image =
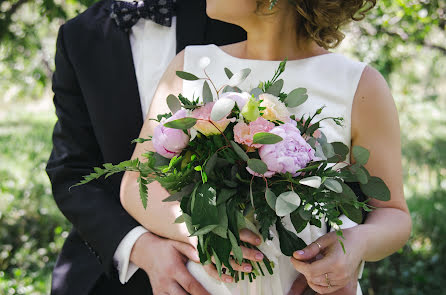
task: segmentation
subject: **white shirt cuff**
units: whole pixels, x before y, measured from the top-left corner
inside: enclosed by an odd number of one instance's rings
[[[350,228],[359,224],[351,220],[345,215],[344,214],[339,217],[339,218],[342,222],[342,225],[338,226],[342,229],[345,229]],[[362,277],[363,272],[365,264],[365,260],[364,262],[363,259],[358,267],[359,269],[358,275],[358,279],[361,279]],[[330,231],[334,231],[336,229],[332,228],[331,229]]]
[[[123,284],[127,283],[133,275],[133,274],[140,268],[130,261],[130,257],[132,249],[139,237],[149,231],[142,226],[137,226],[127,233],[127,235],[122,239],[115,252],[113,257],[115,261],[119,276],[119,279],[122,285]]]

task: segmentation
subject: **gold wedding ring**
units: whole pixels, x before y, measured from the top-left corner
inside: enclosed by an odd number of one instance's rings
[[[331,284],[329,279],[328,278],[328,273],[325,273],[325,277],[326,281],[327,284],[329,289],[331,288]]]
[[[315,242],[319,248],[319,250],[322,250],[322,246],[317,242],[315,240],[314,244]]]

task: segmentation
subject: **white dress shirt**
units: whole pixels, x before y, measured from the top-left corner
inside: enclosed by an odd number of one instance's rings
[[[161,26],[152,21],[141,18],[129,31],[129,35],[137,81],[140,96],[143,118],[145,120],[154,94],[160,79],[170,62],[176,56],[176,18],[173,17],[171,27]],[[125,284],[129,280],[138,269],[138,267],[130,261],[130,254],[133,247],[138,238],[147,231],[144,227],[138,226],[129,232],[120,243],[115,251],[114,258],[119,275],[120,283]]]

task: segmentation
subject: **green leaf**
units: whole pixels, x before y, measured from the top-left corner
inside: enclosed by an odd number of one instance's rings
[[[139,184],[139,189],[140,197],[142,204],[145,210],[147,207],[148,192],[147,185],[145,179],[140,176],[139,176],[137,180]]]
[[[329,143],[327,143],[322,145],[322,150],[324,154],[327,159],[332,157],[335,156],[335,152],[333,146]]]
[[[267,188],[265,192],[265,197],[267,202],[270,207],[274,210],[276,209],[276,205],[277,197],[274,193],[273,191],[268,188]]]
[[[215,262],[218,274],[220,278],[222,274],[222,264],[217,254],[214,249],[212,249],[213,255]]]
[[[315,188],[319,188],[322,182],[321,177],[317,176],[309,176],[311,177],[307,177],[300,180],[299,183],[303,185]],[[316,166],[316,167],[317,168],[319,165]],[[300,171],[304,169],[299,170]]]
[[[302,88],[298,88],[290,92],[285,100],[285,105],[286,103],[287,107],[293,108],[298,106],[302,104],[308,99],[307,90],[308,89]]]
[[[218,155],[216,154],[218,153],[214,153],[207,161],[204,170],[206,174],[210,174],[214,169],[217,162]]]
[[[358,181],[362,184],[367,184],[369,179],[368,178],[367,174],[365,172],[359,165],[359,163],[356,163],[349,167],[351,168],[350,170],[356,177]]]
[[[183,130],[192,128],[196,123],[198,119],[190,117],[186,117],[184,118],[183,118],[164,123],[165,128],[166,127],[176,129],[181,129]]]
[[[346,203],[345,203],[341,205],[341,209],[346,216],[353,221],[359,224],[363,223],[362,222],[362,210],[359,208],[357,208],[350,204]]]
[[[177,97],[175,95],[169,94],[167,98],[166,99],[167,104],[169,108],[172,113],[173,114],[174,114],[181,109],[181,103]]]
[[[180,191],[173,194],[162,201],[165,202],[169,202],[180,201],[184,196],[189,195],[193,192],[195,185],[196,184],[190,184],[188,185],[183,187]]]
[[[253,143],[256,144],[275,144],[283,140],[283,138],[275,134],[267,132],[259,132],[253,135]]]
[[[243,255],[241,247],[239,246],[236,238],[234,234],[230,231],[228,231],[229,240],[230,240],[232,247],[232,251],[235,258],[237,262],[241,265],[241,264],[243,260]]]
[[[204,81],[203,88],[203,92],[202,90],[203,96],[203,101],[205,104],[211,102],[213,102],[213,95],[209,85],[207,81]]]
[[[247,162],[248,167],[254,171],[255,172],[262,175],[266,173],[268,170],[268,168],[266,164],[262,161],[258,159],[249,159]]]
[[[350,186],[342,182],[341,181],[342,191],[341,195],[342,194],[346,201],[356,201],[357,199],[357,197],[353,190],[350,187]]]
[[[218,206],[223,203],[224,203],[238,192],[237,191],[236,189],[229,189],[223,188],[217,196],[217,206]]]
[[[279,235],[279,237],[280,247],[283,254],[291,257],[295,251],[303,249],[307,246],[305,242],[292,232],[287,230],[282,224],[281,220],[277,220],[276,224],[276,228]]]
[[[333,142],[331,144],[334,150],[335,155],[329,158],[328,161],[330,163],[335,163],[343,161],[345,161],[347,155],[349,151],[349,149],[344,143],[340,142]]]
[[[197,236],[206,234],[210,232],[219,225],[213,224],[215,225],[208,225],[198,230],[191,235],[189,236]]]
[[[300,206],[301,202],[301,200],[298,194],[293,191],[290,191],[282,193],[277,197],[275,209],[277,216],[284,216],[294,211]]]
[[[233,75],[232,71],[225,67],[224,69],[225,73],[229,80],[230,79],[231,79]]]
[[[227,229],[226,229],[223,227],[219,225],[213,229],[212,232],[217,235],[221,237],[226,239],[227,237]]]
[[[297,233],[301,232],[307,226],[308,222],[308,220],[304,220],[300,215],[298,211],[298,209],[290,214],[290,219]]]
[[[211,120],[216,122],[219,121],[227,116],[231,112],[235,105],[235,101],[231,99],[227,98],[222,98],[218,100],[217,100],[212,108],[211,114],[210,117]]]
[[[249,158],[247,154],[245,152],[238,144],[233,141],[230,141],[230,143],[232,147],[236,153],[242,160],[247,161],[249,160]]]
[[[278,80],[266,90],[266,94],[267,93],[271,94],[277,97],[279,96],[283,87],[284,83],[285,82],[281,79]]]
[[[309,221],[311,219],[311,215],[312,216],[310,211],[305,210],[304,206],[301,206],[298,210],[298,212],[302,219],[305,220]]]
[[[353,146],[352,151],[353,151],[353,155],[356,162],[362,165],[365,165],[368,161],[370,154],[368,150],[360,146]]]
[[[313,134],[320,126],[318,121],[317,123],[313,124],[307,128],[306,133],[307,135],[312,136],[313,136]]]
[[[247,68],[238,72],[231,77],[228,83],[229,86],[233,87],[237,86],[243,82],[248,76],[251,72],[251,69]]]
[[[146,138],[148,139],[144,138],[139,138],[132,140],[131,144],[132,143],[143,143],[147,141],[151,141],[153,139],[151,138]]]
[[[183,214],[181,215],[175,219],[174,223],[177,224],[179,224],[185,222],[185,218]]]
[[[332,191],[336,192],[337,193],[342,193],[342,185],[336,180],[332,178],[326,178],[324,182],[324,186]]]
[[[200,79],[196,76],[190,73],[182,71],[176,71],[176,75],[180,78],[184,80],[195,81],[193,80],[198,80]]]
[[[195,225],[199,225],[203,227],[207,225],[219,224],[218,215],[218,210],[216,204],[216,190],[208,183],[200,184],[198,188],[195,193],[194,202],[192,210],[192,223]]]
[[[254,96],[256,98],[258,98],[262,93],[263,95],[263,93],[262,89],[261,89],[257,87],[255,88],[253,88],[250,92],[250,94]]]
[[[364,194],[372,198],[383,201],[388,201],[391,199],[391,195],[390,191],[384,181],[378,177],[372,176],[368,182],[369,183],[365,184],[360,183],[360,187]]]

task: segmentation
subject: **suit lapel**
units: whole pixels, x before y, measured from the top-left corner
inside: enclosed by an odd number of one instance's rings
[[[97,23],[101,28],[103,39],[92,46],[101,62],[99,63],[103,68],[101,81],[106,82],[99,88],[103,90],[103,95],[105,99],[102,107],[104,111],[100,119],[106,124],[104,128],[113,133],[113,141],[117,151],[116,155],[128,155],[129,158],[135,146],[131,144],[131,141],[139,136],[143,121],[140,97],[130,42],[128,33],[120,30],[117,26],[113,19],[109,18],[111,1],[107,0],[104,9],[105,12]],[[97,52],[95,46],[99,47]]]

